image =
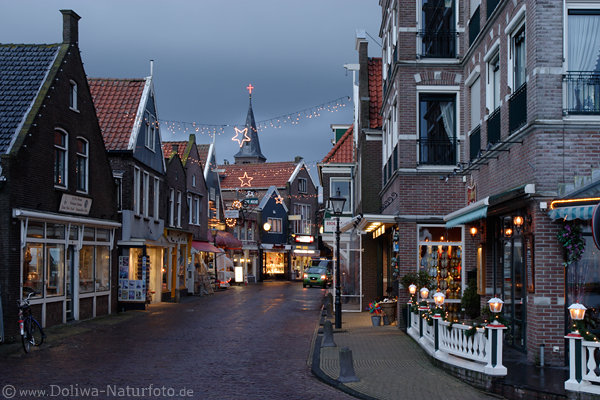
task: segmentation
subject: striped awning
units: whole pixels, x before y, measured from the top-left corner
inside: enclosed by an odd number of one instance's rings
[[[550,218],[554,220],[559,219],[572,220],[576,219],[587,220],[591,219],[595,205],[580,205],[582,206],[559,207],[553,209],[549,211]]]

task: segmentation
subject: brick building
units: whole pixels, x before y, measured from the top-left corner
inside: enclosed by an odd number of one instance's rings
[[[117,268],[113,255],[115,231],[119,226],[116,205],[116,191],[78,47],[78,15],[71,10],[61,10],[63,17],[63,42],[56,44],[0,45],[0,257],[3,261],[0,270],[1,303],[5,333],[9,339],[18,334],[16,301],[28,295],[28,288],[38,292],[31,301],[33,314],[45,326],[108,314],[116,310]]]
[[[398,224],[402,241],[399,253],[401,274],[422,269],[429,272],[438,288],[446,292],[451,314],[458,315],[456,304],[472,277],[481,298],[481,305],[494,294],[502,297],[509,329],[504,341],[534,362],[542,343],[553,351],[546,353],[546,363],[561,365],[565,360],[564,335],[568,328],[566,306],[577,300],[568,277],[582,265],[563,266],[563,251],[556,237],[564,219],[572,219],[589,233],[588,213],[576,213],[571,209],[557,206],[549,214],[552,200],[562,198],[581,201],[582,195],[592,193],[600,156],[594,149],[598,127],[598,35],[593,33],[600,22],[597,3],[550,2],[542,4],[532,1],[431,1],[413,2],[381,0],[384,72],[384,144],[384,160],[398,158],[398,167],[384,175],[383,199],[395,191],[399,196],[388,208],[407,223]],[[587,289],[590,306],[597,307],[593,286],[581,281]]]

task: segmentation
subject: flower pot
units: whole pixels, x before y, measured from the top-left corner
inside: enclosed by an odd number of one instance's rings
[[[380,326],[381,320],[381,316],[377,315],[372,315],[371,318],[373,327],[374,326]]]

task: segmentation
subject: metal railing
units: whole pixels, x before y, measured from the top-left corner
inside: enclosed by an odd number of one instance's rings
[[[420,52],[418,55],[419,58],[454,58],[457,56],[456,51],[456,45],[458,33],[454,31],[420,31],[418,34],[421,40]]]
[[[511,134],[526,124],[527,120],[527,84],[525,83],[519,87],[511,97],[509,100],[509,131]]]
[[[469,27],[469,46],[473,44],[473,43],[477,37],[480,31],[480,6],[478,6],[476,10],[473,14],[469,22],[468,29]]]
[[[481,149],[481,128],[479,124],[470,134],[469,139],[469,151],[470,161],[475,160],[478,156]]]
[[[499,107],[491,113],[487,121],[487,144],[493,144],[499,142],[501,137],[501,126],[500,122],[501,118],[501,107]]]
[[[419,139],[419,163],[422,165],[456,165],[456,154],[457,144],[455,138],[449,138],[445,140],[433,139]]]
[[[563,114],[600,115],[600,73],[596,72],[569,72],[563,76],[563,80],[566,93],[566,107]]]

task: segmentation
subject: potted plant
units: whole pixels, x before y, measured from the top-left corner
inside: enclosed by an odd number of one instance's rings
[[[381,323],[381,317],[382,311],[380,306],[378,302],[371,302],[373,303],[369,303],[369,305],[368,310],[371,315],[372,325],[375,326],[379,326]]]

